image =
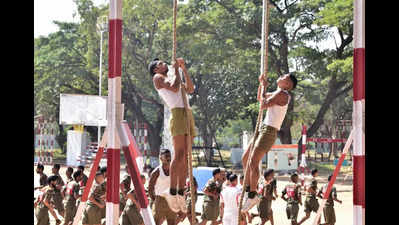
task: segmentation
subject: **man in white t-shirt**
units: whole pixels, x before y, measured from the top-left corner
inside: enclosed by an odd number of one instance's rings
[[[221,196],[220,213],[220,217],[222,221],[223,225],[236,225],[238,224],[237,220],[238,216],[238,209],[239,197],[241,193],[239,188],[237,186],[238,181],[236,173],[229,176],[229,178],[230,184],[223,189],[220,195]]]

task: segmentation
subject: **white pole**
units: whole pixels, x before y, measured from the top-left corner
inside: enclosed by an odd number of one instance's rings
[[[100,44],[100,55],[99,72],[99,96],[101,96],[102,79],[102,53],[103,37],[103,30],[101,30],[100,33],[101,33]],[[101,126],[98,126],[98,127],[97,150],[99,145],[101,136]]]

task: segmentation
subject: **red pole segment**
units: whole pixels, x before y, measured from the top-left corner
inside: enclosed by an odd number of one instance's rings
[[[365,225],[365,138],[364,129],[365,113],[364,109],[365,105],[365,0],[354,0],[354,45],[353,68],[353,120],[353,128],[355,132],[354,138],[353,155],[353,225]]]
[[[128,167],[128,172],[130,175],[133,182],[134,187],[141,209],[141,211],[145,225],[156,225],[152,215],[152,212],[149,206],[147,196],[145,192],[144,186],[141,180],[140,173],[136,160],[139,155],[139,150],[128,125],[124,120],[118,130],[119,136],[122,143],[122,147]]]

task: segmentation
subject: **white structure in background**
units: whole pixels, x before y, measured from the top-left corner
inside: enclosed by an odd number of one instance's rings
[[[83,158],[83,156],[87,154],[86,153],[87,146],[89,143],[89,136],[87,132],[75,131],[69,130],[67,133],[67,150],[66,165],[69,166],[78,166],[82,164],[78,160],[78,158]]]
[[[78,125],[103,127],[107,126],[106,114],[107,100],[107,96],[86,95],[66,94],[60,94],[60,114],[59,123],[65,125]],[[75,131],[68,131],[67,136],[67,166],[74,166],[83,165],[85,161],[79,163],[78,159],[83,159],[86,155],[88,146],[90,143],[89,137],[87,132]],[[100,166],[106,166],[106,159],[102,158],[100,162]]]
[[[297,170],[298,164],[298,148],[296,144],[285,145],[281,145],[275,144],[269,152],[268,151],[267,158],[267,162],[268,168],[273,169],[277,171],[284,171]]]

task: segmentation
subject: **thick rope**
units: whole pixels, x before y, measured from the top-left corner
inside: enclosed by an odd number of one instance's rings
[[[267,81],[268,61],[268,35],[269,31],[268,28],[269,8],[269,4],[268,0],[263,0],[263,6],[262,37],[262,42],[261,65],[261,73],[265,74],[265,78]],[[259,127],[263,119],[263,110],[260,103],[259,107],[259,111],[256,125],[253,139],[251,144],[249,147],[249,154],[245,168],[244,173],[244,177],[242,191],[240,198],[238,216],[238,221],[240,221],[241,213],[243,198],[245,193],[246,187],[246,183],[248,179],[247,172],[251,163],[254,152],[254,144],[259,134]],[[263,89],[257,93],[261,95],[259,100],[263,101],[263,97],[266,91],[267,87],[260,84],[259,88]],[[252,174],[248,174],[249,176]]]
[[[187,151],[187,155],[189,174],[190,191],[191,201],[191,224],[195,224],[195,220],[196,216],[195,212],[194,191],[193,177],[192,170],[192,142],[191,144],[192,139],[191,136],[190,121],[188,116],[190,112],[186,96],[187,95],[185,90],[186,89],[182,87],[183,82],[179,73],[176,74],[177,78],[175,79],[180,79],[181,85],[181,93],[185,110],[187,118],[186,128],[188,133],[186,137]],[[176,31],[177,6],[177,0],[174,0],[173,5],[173,49],[172,62],[173,64],[177,61],[176,60],[177,38]]]

